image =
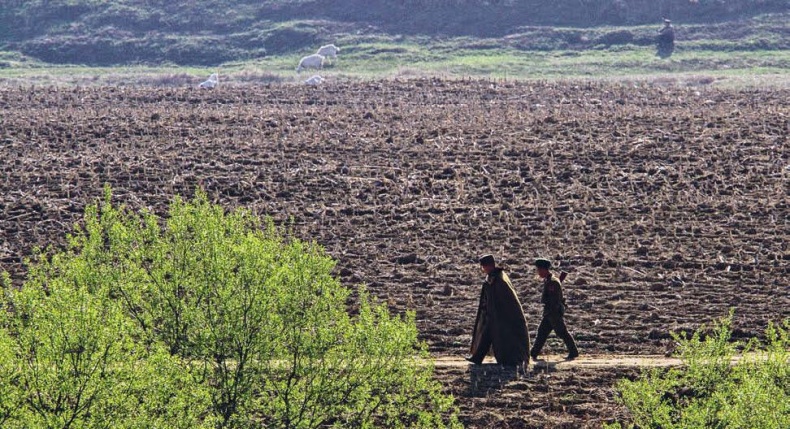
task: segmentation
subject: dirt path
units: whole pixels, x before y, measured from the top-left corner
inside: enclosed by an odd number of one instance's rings
[[[567,369],[572,368],[596,368],[661,367],[681,366],[683,362],[679,359],[662,355],[583,355],[576,359],[569,361],[560,355],[550,355],[543,357],[539,360],[530,362],[531,365],[537,368]],[[435,358],[435,367],[440,368],[451,368],[469,366],[469,362],[460,357],[443,356]],[[496,365],[494,358],[486,358],[482,366]]]

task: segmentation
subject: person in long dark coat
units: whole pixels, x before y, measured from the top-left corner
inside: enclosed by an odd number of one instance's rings
[[[669,58],[673,53],[675,45],[674,43],[675,39],[674,29],[669,19],[664,19],[664,26],[659,32],[657,39],[657,55],[661,58]]]
[[[482,287],[478,309],[472,337],[471,355],[465,358],[475,364],[480,364],[492,348],[497,363],[504,365],[525,365],[529,363],[529,339],[526,321],[520,301],[507,274],[501,268],[496,266],[494,256],[485,254],[480,260],[481,269],[487,274]]]

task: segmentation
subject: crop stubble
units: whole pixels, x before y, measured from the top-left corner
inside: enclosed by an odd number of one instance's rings
[[[19,285],[25,272],[20,260],[35,246],[59,245],[88,202],[101,195],[103,182],[112,184],[116,201],[161,212],[174,194],[190,196],[198,184],[222,205],[247,207],[292,226],[297,236],[318,242],[338,261],[337,274],[349,285],[364,283],[395,311],[416,310],[421,335],[434,355],[463,355],[468,345],[482,276],[473,260],[482,253],[494,253],[513,274],[533,334],[540,315],[538,283],[530,263],[537,256],[551,257],[567,271],[568,322],[583,353],[662,353],[672,348],[669,331],[691,330],[736,308],[735,335],[745,337],[760,335],[768,321],[789,317],[788,182],[790,171],[787,144],[790,90],[726,90],[634,84],[455,81],[427,80],[340,83],[317,88],[286,85],[212,90],[116,88],[0,88],[0,262]],[[489,396],[471,385],[469,370],[448,368],[437,372],[459,398],[465,422],[472,426],[530,427],[519,416],[544,425],[593,425],[613,413],[609,385],[623,370],[577,370],[544,375],[560,390],[541,389],[542,375],[497,386]],[[550,340],[547,351],[562,352],[562,343]]]

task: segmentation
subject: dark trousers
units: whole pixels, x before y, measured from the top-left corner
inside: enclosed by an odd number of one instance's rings
[[[542,320],[538,328],[536,339],[530,354],[533,358],[538,355],[542,349],[548,337],[552,330],[563,340],[570,354],[578,355],[578,350],[573,338],[568,331],[561,313],[544,313]]]

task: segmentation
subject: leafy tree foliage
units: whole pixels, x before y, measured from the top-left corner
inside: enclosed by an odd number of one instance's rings
[[[413,312],[401,317],[389,315],[386,306],[374,302],[363,288],[359,291],[357,316],[351,317],[346,308],[352,296],[331,274],[333,262],[318,246],[285,238],[269,221],[261,228],[259,218],[242,209],[228,214],[199,191],[191,203],[175,198],[164,221],[150,212],[137,213],[111,204],[109,188],[103,203],[87,208],[83,224],[69,239],[69,249],[31,265],[29,278],[19,291],[4,282],[0,338],[0,423],[5,427],[237,428],[260,427],[285,428],[350,427],[457,427],[452,398],[442,394],[417,335]]]
[[[790,319],[781,326],[770,325],[766,331],[768,343],[763,347],[755,339],[744,345],[730,342],[732,314],[718,323],[710,335],[703,337],[700,329],[690,337],[674,335],[680,345],[679,354],[685,366],[666,371],[653,369],[634,381],[624,380],[618,383],[619,401],[627,407],[633,421],[630,427],[647,428],[774,428],[778,429],[790,427]],[[739,346],[745,346],[743,357],[734,363],[735,349]],[[621,428],[622,424],[616,423],[608,428]]]

